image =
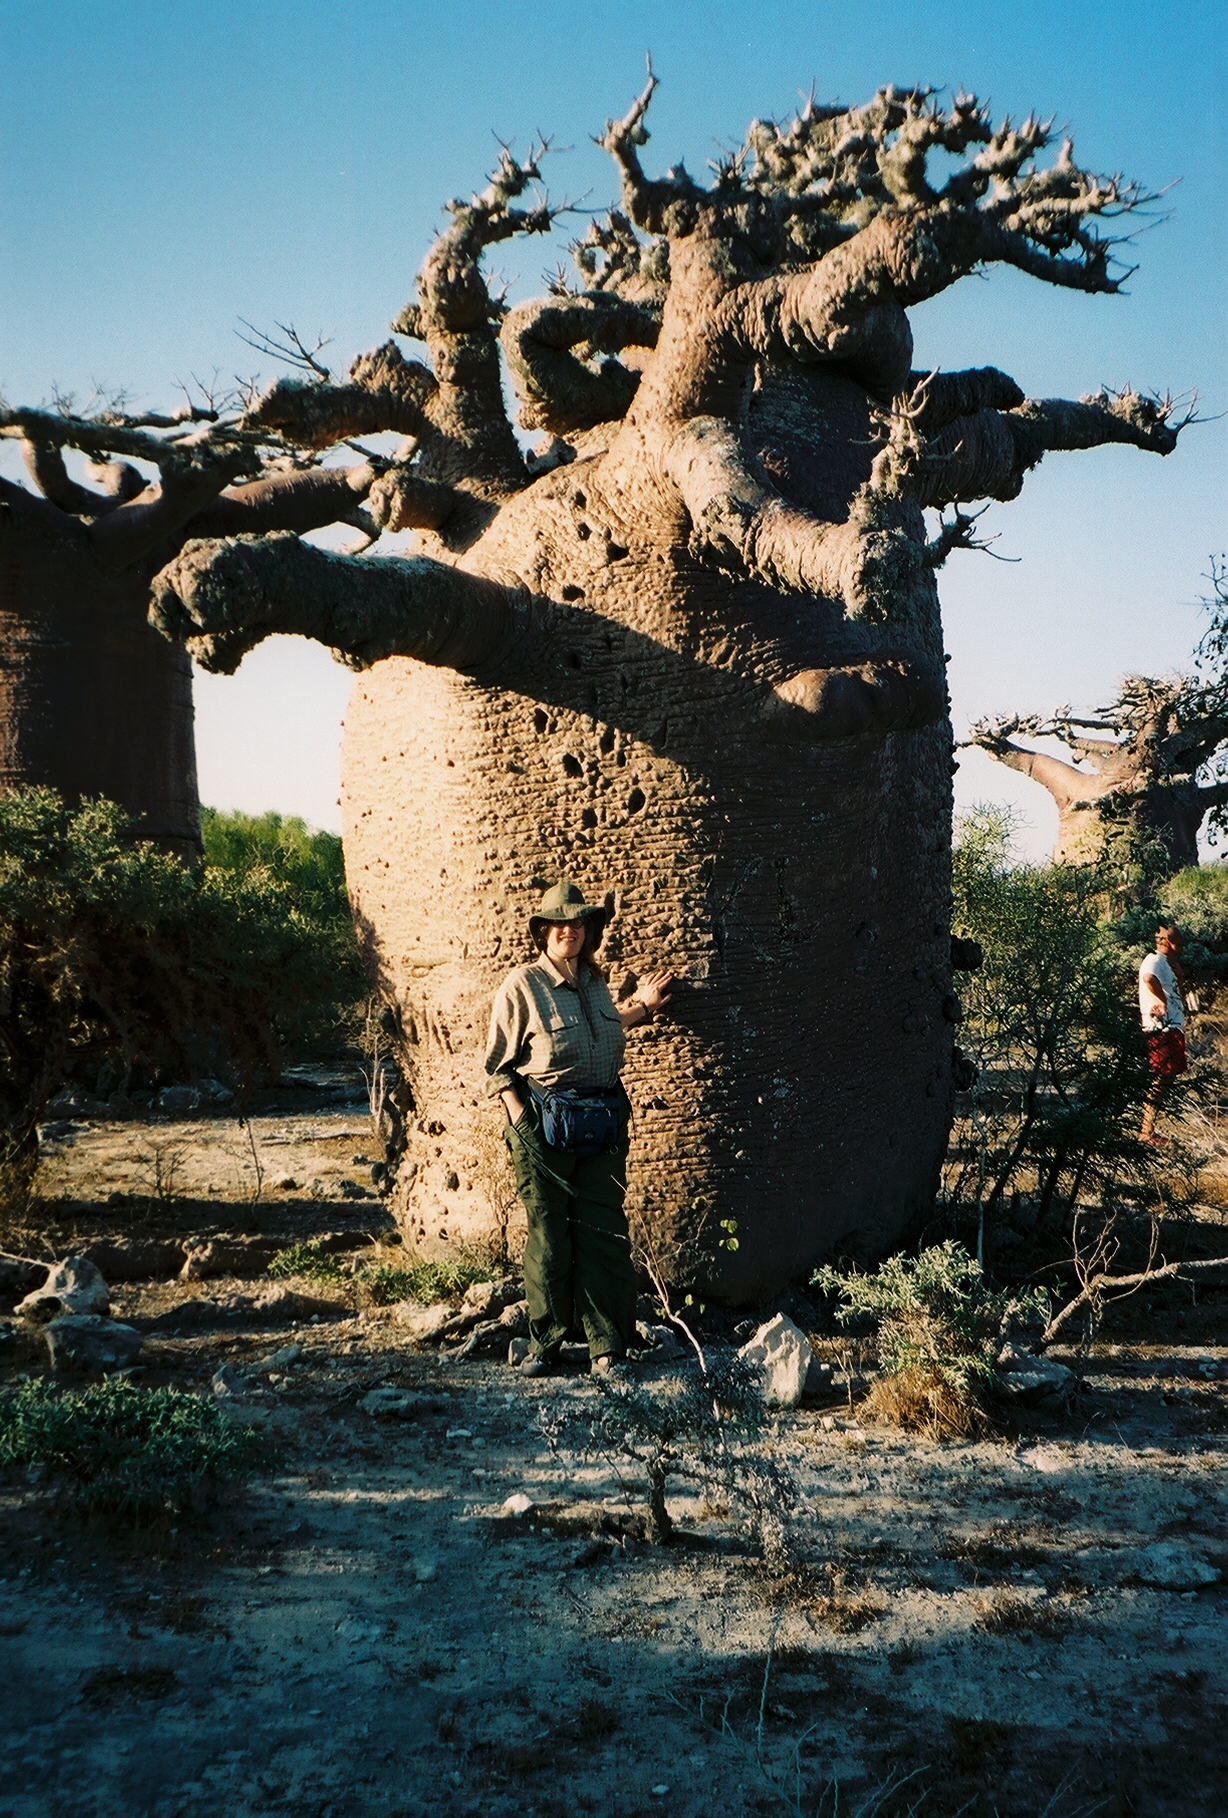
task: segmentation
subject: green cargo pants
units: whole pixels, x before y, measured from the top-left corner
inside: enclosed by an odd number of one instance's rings
[[[526,1211],[528,1233],[523,1268],[533,1354],[551,1357],[575,1327],[582,1327],[592,1357],[626,1355],[634,1335],[637,1291],[625,1210],[627,1135],[613,1149],[601,1155],[581,1157],[548,1147],[541,1134],[539,1109],[530,1097],[519,1123],[506,1129],[519,1193]]]

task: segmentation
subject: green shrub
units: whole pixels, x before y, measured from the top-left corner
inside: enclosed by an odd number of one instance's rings
[[[382,1264],[362,1269],[358,1278],[367,1296],[377,1305],[389,1305],[408,1298],[428,1304],[459,1298],[474,1282],[491,1279],[490,1260],[467,1248],[460,1247],[455,1254],[441,1260],[412,1260],[400,1267]]]
[[[277,1277],[299,1276],[322,1282],[339,1282],[345,1279],[344,1273],[334,1256],[322,1249],[318,1239],[292,1246],[278,1253],[268,1266],[268,1274]]]
[[[353,939],[297,902],[293,884],[266,868],[189,870],[139,835],[139,828],[112,804],[97,801],[70,808],[53,791],[34,788],[0,795],[0,1175],[0,1211],[22,1204],[37,1154],[36,1127],[49,1099],[70,1076],[94,1084],[105,1069],[111,1088],[126,1087],[138,1065],[155,1078],[230,1071],[242,1081],[262,1069],[276,1071],[282,1045],[335,1023],[339,1004],[361,988]]]
[[[262,871],[288,885],[300,910],[319,922],[333,921],[353,941],[352,914],[348,900],[341,837],[325,831],[311,829],[301,818],[269,812],[259,816],[201,807],[201,819],[205,864],[210,868],[244,874]]]
[[[828,1265],[814,1275],[813,1284],[839,1300],[835,1318],[843,1325],[868,1317],[875,1322],[878,1359],[891,1385],[875,1397],[875,1406],[905,1425],[922,1426],[941,1434],[967,1433],[976,1427],[983,1394],[993,1375],[1004,1327],[1010,1314],[1023,1320],[1048,1318],[1048,1297],[1031,1289],[1021,1295],[992,1290],[976,1260],[956,1240],[949,1240],[914,1257],[890,1256],[874,1273],[842,1275]]]
[[[980,1072],[947,1172],[948,1206],[975,1209],[988,1220],[1023,1176],[1045,1214],[1065,1181],[1067,1203],[1081,1192],[1148,1166],[1136,1143],[1137,1122],[1148,1081],[1146,1051],[1139,1025],[1133,965],[1110,921],[1107,881],[1095,867],[1018,863],[1012,848],[1013,823],[1009,812],[983,806],[960,818],[955,846],[953,931],[981,942],[985,958],[980,970],[960,975],[959,987],[965,1014],[959,1040]]]
[[[52,1480],[66,1486],[75,1510],[85,1514],[106,1512],[141,1525],[164,1514],[196,1510],[215,1497],[223,1482],[248,1476],[262,1461],[263,1441],[233,1421],[214,1402],[170,1388],[146,1390],[118,1377],[79,1390],[64,1390],[36,1381],[25,1382],[0,1402],[0,1467],[44,1466]]]

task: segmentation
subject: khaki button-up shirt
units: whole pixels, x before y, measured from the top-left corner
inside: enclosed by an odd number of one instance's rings
[[[502,984],[494,1001],[485,1059],[489,1096],[517,1086],[517,1075],[527,1078],[543,1092],[556,1088],[612,1089],[617,1083],[627,1044],[621,1020],[603,978],[588,964],[581,965],[577,983],[572,985],[545,956],[536,962],[516,968]]]

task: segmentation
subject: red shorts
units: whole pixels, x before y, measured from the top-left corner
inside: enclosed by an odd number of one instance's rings
[[[1188,1065],[1184,1032],[1178,1029],[1168,1029],[1151,1033],[1148,1038],[1150,1068],[1154,1077],[1160,1080],[1172,1079],[1187,1070]]]

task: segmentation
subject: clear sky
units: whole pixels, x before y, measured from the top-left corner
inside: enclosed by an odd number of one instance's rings
[[[1080,163],[1173,188],[1132,255],[1140,264],[1123,297],[1085,298],[997,269],[914,311],[918,365],[1001,365],[1032,394],[1077,396],[1106,383],[1197,394],[1209,419],[1228,411],[1225,154],[1228,0],[1019,0],[1009,9],[956,0],[810,0],[594,2],[590,0],[243,0],[0,0],[0,392],[13,403],[122,387],[140,404],[169,403],[179,378],[254,373],[263,363],[235,337],[240,318],[330,334],[334,370],[380,339],[405,300],[447,197],[479,188],[501,137],[522,150],[541,132],[559,148],[547,165],[550,193],[598,209],[615,197],[614,170],[591,136],[640,89],[647,50],[661,79],[645,160],[660,169],[682,157],[696,174],[757,115],[785,115],[812,84],[819,100],[864,101],[885,81],[968,88],[1018,117],[1033,108],[1072,128]],[[980,713],[1098,704],[1124,671],[1178,666],[1191,650],[1209,555],[1227,545],[1228,423],[1208,420],[1165,461],[1124,448],[1048,458],[1017,501],[987,515],[1006,563],[958,553],[941,575],[957,732]],[[220,806],[273,807],[336,827],[340,723],[351,678],[319,648],[281,639],[253,654],[235,679],[198,678],[198,745],[203,799]],[[1045,792],[973,753],[956,777],[960,800],[1013,800],[1029,816],[1031,849],[1043,852],[1055,824]],[[499,254],[513,299],[534,294],[582,222]]]

